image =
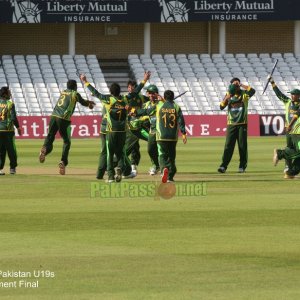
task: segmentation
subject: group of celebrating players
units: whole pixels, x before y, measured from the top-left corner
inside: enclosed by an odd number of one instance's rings
[[[103,105],[101,129],[100,127],[101,149],[96,178],[102,180],[107,171],[107,182],[119,182],[124,178],[133,178],[137,176],[137,168],[141,158],[139,140],[141,139],[147,142],[147,149],[151,163],[149,174],[154,175],[160,172],[162,183],[173,182],[177,171],[175,162],[176,158],[176,149],[179,128],[181,132],[184,145],[187,141],[184,117],[179,106],[174,100],[174,91],[166,90],[162,97],[159,93],[157,86],[150,84],[145,87],[146,95],[140,93],[151,76],[151,72],[145,72],[143,80],[138,84],[133,80],[128,81],[128,91],[127,95],[121,95],[120,84],[114,83],[110,86],[110,94],[102,94],[91,85],[84,74],[80,74],[80,80],[95,98],[99,99]],[[218,173],[225,173],[230,162],[237,142],[240,156],[238,173],[244,173],[247,167],[248,157],[247,141],[248,105],[249,99],[255,94],[255,90],[248,85],[242,84],[238,78],[232,78],[228,90],[220,105],[221,111],[227,107],[227,127],[226,140],[221,164],[218,169]],[[71,143],[71,119],[78,101],[82,105],[94,109],[95,101],[85,100],[77,91],[77,81],[68,79],[66,90],[62,91],[50,118],[48,135],[45,139],[39,155],[39,162],[44,163],[47,155],[52,152],[55,136],[58,131],[63,139],[63,147],[61,159],[58,165],[60,174],[65,175]],[[291,97],[284,95],[275,84],[274,79],[269,78],[276,96],[285,104],[286,138],[287,146],[283,149],[274,149],[273,162],[276,167],[280,159],[285,159],[284,179],[293,179],[300,171],[300,104],[300,89],[290,91]],[[14,126],[21,133],[13,101],[8,87],[2,87],[0,91],[0,175],[4,175],[3,169],[7,151],[10,161],[10,174],[16,174],[17,158],[15,143]]]

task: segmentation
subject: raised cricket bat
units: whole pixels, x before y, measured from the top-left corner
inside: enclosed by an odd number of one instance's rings
[[[269,73],[268,79],[266,83],[262,94],[264,94],[266,90],[272,76],[274,72],[278,62],[278,60],[277,58],[274,64],[270,74]]]
[[[175,97],[174,100],[182,96],[189,91],[184,91],[184,92]]]

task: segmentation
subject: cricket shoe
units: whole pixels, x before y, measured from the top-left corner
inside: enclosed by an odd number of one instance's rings
[[[288,170],[289,172],[289,167],[287,166],[286,166],[283,171],[284,175]]]
[[[10,174],[13,175],[17,174],[16,173],[16,168],[11,168],[10,170]]]
[[[226,168],[221,166],[221,167],[218,168],[218,172],[221,173],[225,173],[226,172]]]
[[[149,174],[152,176],[157,174],[160,170],[160,168],[158,167],[151,167],[149,171]]]
[[[169,172],[167,168],[165,168],[163,169],[162,178],[161,179],[162,183],[166,183],[168,179],[168,174]]]
[[[176,181],[173,179],[169,179],[168,178],[167,183],[174,183]]]
[[[0,176],[6,175],[5,174],[5,173],[2,168],[0,171]]]
[[[39,158],[40,163],[44,163],[46,155],[46,148],[47,147],[43,146],[40,151]]]
[[[128,175],[123,175],[122,178],[124,179],[128,179],[135,178],[137,175],[137,173],[133,171]]]
[[[293,179],[296,177],[294,175],[290,175],[286,172],[285,171],[284,179]]]
[[[65,165],[63,161],[61,161],[58,166],[59,166],[59,174],[61,175],[65,175]]]
[[[277,165],[279,161],[278,154],[276,149],[274,149],[273,156],[273,162],[274,166],[278,166]]]
[[[245,173],[246,172],[244,168],[239,168],[238,171],[238,173]]]
[[[117,167],[116,166],[115,173],[115,181],[117,182],[121,182],[122,178],[122,172],[121,168]]]
[[[137,170],[137,166],[133,164],[132,166],[131,164],[132,172],[135,173],[137,176],[138,171]]]
[[[108,183],[112,183],[116,181],[113,179],[107,179],[106,182]]]

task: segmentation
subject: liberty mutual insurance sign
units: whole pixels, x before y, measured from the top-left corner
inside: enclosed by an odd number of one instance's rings
[[[143,23],[147,22],[156,23],[173,23],[188,22],[211,21],[268,21],[291,20],[299,20],[299,0],[192,0],[93,0],[86,1],[78,0],[0,0],[0,10],[5,13],[0,14],[0,23],[77,23]]]
[[[225,2],[215,2],[205,0],[201,1],[194,1],[194,14],[209,14],[212,21],[241,21],[258,20],[260,14],[266,13],[270,14],[275,13],[274,0],[265,1],[261,2],[256,1],[252,2],[243,0],[244,1]]]
[[[87,2],[73,3],[71,2],[67,4],[57,1],[53,2],[47,2],[46,10],[47,14],[56,15],[64,15],[64,22],[111,22],[111,15],[127,15],[127,1],[117,1],[109,3],[95,2]]]

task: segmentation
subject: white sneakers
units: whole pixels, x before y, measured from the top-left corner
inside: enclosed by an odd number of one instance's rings
[[[149,174],[152,176],[157,174],[160,170],[160,169],[155,167],[151,167],[149,171]]]
[[[16,173],[16,168],[11,168],[10,170],[10,174],[13,175],[17,174]],[[1,169],[0,172],[0,176],[1,176],[5,175],[5,173],[3,169]]]
[[[128,179],[135,178],[137,175],[137,173],[133,171],[128,175],[126,176],[123,175],[122,178],[124,179]]]

